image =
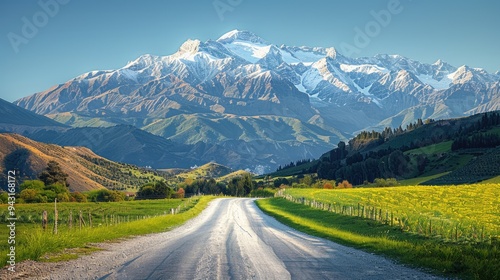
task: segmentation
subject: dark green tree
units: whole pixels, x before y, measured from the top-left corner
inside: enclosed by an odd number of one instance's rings
[[[68,174],[64,173],[59,164],[55,161],[49,161],[46,169],[40,173],[39,178],[45,185],[46,186],[52,185],[56,183],[59,183],[67,187],[69,185],[67,182]]]
[[[166,183],[162,181],[158,181],[158,182],[149,183],[142,186],[137,193],[137,197],[141,199],[158,199],[171,198],[173,191]]]

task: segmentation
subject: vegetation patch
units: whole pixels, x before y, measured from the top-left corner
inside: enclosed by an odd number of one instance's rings
[[[317,206],[323,209],[351,216],[368,217],[381,223],[386,223],[398,227],[402,230],[430,237],[437,237],[446,242],[469,243],[488,241],[494,240],[500,236],[500,208],[498,208],[498,199],[500,195],[500,186],[495,184],[451,186],[443,187],[415,186],[384,188],[364,188],[331,190],[319,189],[287,189],[281,194],[294,201],[298,201],[313,206]]]
[[[306,233],[331,240],[348,246],[383,255],[393,258],[403,263],[415,266],[432,269],[434,273],[449,276],[476,279],[500,279],[500,244],[496,242],[473,244],[461,244],[445,242],[435,238],[429,238],[402,231],[389,225],[380,224],[364,218],[347,216],[312,208],[308,206],[291,202],[281,198],[257,200],[256,204],[265,212],[281,222]]]
[[[52,226],[44,231],[39,223],[18,221],[16,225],[16,262],[24,260],[63,259],[73,258],[80,250],[84,252],[89,250],[80,248],[89,248],[90,244],[120,239],[138,235],[162,232],[167,231],[184,223],[200,213],[214,197],[206,196],[194,199],[178,214],[173,215],[167,212],[174,205],[178,205],[185,201],[177,200],[164,200],[105,203],[71,203],[61,204],[58,209],[60,213],[59,228],[57,235],[53,233]],[[93,209],[84,212],[92,211],[93,223],[92,228],[87,218],[85,225],[81,227],[76,224],[69,228],[66,214],[70,211],[78,212],[86,205]],[[30,217],[40,216],[40,210],[47,208],[48,204],[31,204],[27,205],[17,205],[16,214],[21,217]],[[0,263],[6,263],[8,250],[7,243],[5,242],[0,245]],[[104,216],[94,216],[95,213],[99,213],[98,207],[108,208],[111,212],[103,209]],[[1,227],[0,236],[7,236],[8,227]],[[127,219],[127,215],[137,217]],[[157,208],[163,203],[161,211]],[[2,221],[6,214],[2,212]],[[49,220],[49,224],[53,225],[53,220]],[[67,249],[75,249],[70,251]]]
[[[41,257],[39,261],[50,262],[55,262],[66,261],[70,260],[75,259],[83,255],[87,255],[97,251],[100,251],[101,249],[97,247],[89,246],[85,246],[80,248],[75,248],[65,249],[60,252],[56,253],[48,253]]]

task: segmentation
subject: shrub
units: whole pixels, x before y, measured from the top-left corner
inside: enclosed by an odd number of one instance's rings
[[[125,198],[125,194],[117,191],[107,190],[109,189],[103,189],[99,190],[90,192],[88,196],[89,200],[97,202],[110,202],[123,201]]]
[[[399,184],[395,178],[390,178],[386,179],[380,178],[376,178],[374,181],[375,188],[376,187],[383,187],[398,186]]]
[[[184,198],[185,194],[185,190],[183,188],[179,188],[177,192],[172,195],[172,198]]]
[[[83,194],[79,192],[73,192],[75,193],[71,193],[71,197],[70,199],[71,201],[80,202],[87,202],[87,197]]]
[[[340,189],[348,188],[352,188],[353,187],[351,183],[350,184],[347,180],[343,180],[340,184],[340,181],[337,187]]]
[[[38,180],[26,180],[20,185],[20,189],[23,190],[29,189],[38,190],[42,190],[45,188],[45,184],[42,181]]]
[[[329,182],[325,182],[323,186],[324,189],[333,189],[334,187],[334,185],[333,184]]]
[[[161,181],[160,182],[148,183],[141,187],[137,193],[137,197],[140,199],[158,199],[171,198],[173,192],[171,188],[167,186],[166,182]]]

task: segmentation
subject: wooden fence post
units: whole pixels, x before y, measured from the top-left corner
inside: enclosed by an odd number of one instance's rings
[[[46,230],[47,228],[48,220],[48,216],[47,211],[44,210],[42,216],[42,226],[43,230]]]
[[[79,226],[80,230],[82,229],[82,225],[83,217],[82,210],[80,210],[79,213]]]
[[[56,234],[58,233],[58,219],[57,202],[57,198],[55,198],[54,205],[54,211],[55,209],[54,215],[55,213],[54,218],[54,229],[53,233]]]
[[[73,216],[72,215],[72,210],[70,210],[68,220],[68,225],[69,229],[72,229]]]

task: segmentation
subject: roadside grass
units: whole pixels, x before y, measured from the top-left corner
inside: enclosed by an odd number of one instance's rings
[[[274,217],[279,221],[300,231],[345,245],[392,258],[402,263],[417,267],[430,269],[433,273],[444,276],[457,277],[467,279],[500,279],[500,246],[499,242],[472,244],[463,244],[449,243],[433,238],[428,238],[418,235],[402,231],[398,229],[363,218],[346,216],[316,209],[300,204],[287,201],[282,198],[256,200],[256,204],[266,213]]]
[[[76,258],[81,254],[89,253],[98,249],[92,246],[93,243],[106,242],[139,235],[155,233],[167,231],[184,223],[199,214],[207,206],[209,202],[215,198],[214,196],[207,196],[194,200],[187,206],[185,211],[175,215],[170,214],[138,220],[110,225],[108,226],[101,224],[95,227],[84,227],[81,229],[75,226],[70,230],[66,224],[62,224],[59,228],[58,234],[53,234],[52,229],[43,230],[39,224],[22,224],[16,225],[16,245],[15,243],[16,263],[24,260],[47,261],[56,261]],[[3,242],[0,246],[0,263],[6,264],[9,251],[7,242]],[[8,228],[0,230],[1,236],[5,236],[5,240],[7,240]],[[145,205],[151,201],[140,201]]]

